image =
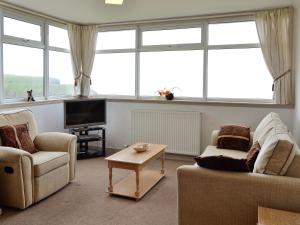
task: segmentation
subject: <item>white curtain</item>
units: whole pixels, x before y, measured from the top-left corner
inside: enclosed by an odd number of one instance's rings
[[[68,27],[68,33],[70,42],[72,63],[73,65],[74,78],[75,82],[74,85],[75,95],[85,96],[89,96],[90,91],[91,77],[90,79],[95,55],[97,38],[97,26],[93,25],[85,26],[70,24]]]
[[[293,102],[292,70],[292,31],[293,23],[292,25],[293,15],[293,8],[283,8],[281,9],[277,9],[265,11],[258,12],[256,15],[256,24],[260,41],[262,51],[265,61],[270,72],[273,78],[274,84],[273,82],[274,99],[277,104],[292,104]]]

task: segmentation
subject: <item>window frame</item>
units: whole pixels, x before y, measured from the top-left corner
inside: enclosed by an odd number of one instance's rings
[[[255,21],[255,17],[253,13],[252,15],[232,16],[216,18],[198,19],[187,19],[163,22],[153,22],[149,23],[140,22],[130,25],[123,25],[114,26],[113,24],[100,26],[99,25],[98,32],[105,31],[114,31],[132,29],[136,30],[136,49],[114,50],[97,50],[96,54],[125,52],[130,51],[136,53],[136,83],[135,85],[136,89],[134,98],[140,100],[151,100],[155,99],[155,96],[140,96],[140,53],[143,52],[176,51],[191,50],[203,50],[203,97],[175,97],[179,100],[210,102],[230,102],[237,103],[235,102],[256,103],[274,103],[274,99],[262,99],[240,98],[212,98],[208,97],[208,51],[214,49],[238,49],[257,48],[261,48],[260,43],[217,45],[209,45],[209,24],[229,23],[240,22]],[[197,27],[201,27],[201,43],[174,44],[166,45],[148,45],[144,46],[142,45],[143,31],[148,31],[172,29],[177,29],[194,28]],[[132,98],[132,96],[114,95],[98,95],[102,97],[121,98]]]
[[[139,39],[138,31],[138,27],[136,26],[131,25],[128,25],[124,26],[108,26],[98,27],[98,34],[101,32],[119,31],[130,30],[135,30],[135,48],[117,49],[113,49],[97,50],[96,48],[95,54],[95,58],[97,54],[102,54],[123,53],[135,53],[135,86],[134,95],[121,95],[117,94],[111,95],[102,94],[94,95],[104,98],[111,98],[132,99],[137,99],[138,93],[137,94],[138,82],[137,83],[138,75],[138,65],[137,60],[139,60],[138,43],[138,37]]]
[[[68,30],[67,29],[67,25],[51,21],[48,21],[46,25],[45,32],[47,34],[46,37],[46,50],[45,60],[47,61],[45,70],[45,74],[47,78],[46,81],[45,86],[47,90],[47,99],[53,99],[60,98],[71,97],[75,95],[50,95],[50,90],[49,92],[50,86],[49,87],[50,76],[50,70],[49,66],[50,62],[49,57],[50,50],[51,51],[66,53],[71,53],[71,51],[70,49],[57,47],[50,46],[49,39],[49,26],[52,26],[64,29]]]
[[[49,26],[55,26],[61,28],[66,29],[67,25],[62,22],[59,22],[20,12],[15,12],[12,10],[0,8],[0,89],[1,87],[0,96],[0,103],[6,103],[25,102],[24,98],[20,97],[11,99],[5,98],[4,81],[3,55],[3,44],[8,44],[27,47],[41,49],[43,50],[43,75],[42,73],[43,81],[43,96],[35,97],[38,101],[55,99],[60,98],[73,97],[74,95],[50,95],[49,90],[49,51],[54,51],[70,53],[70,50],[68,49],[61,48],[49,46]],[[8,35],[4,35],[4,17],[5,17],[40,26],[41,37],[41,41],[30,40],[25,38],[16,37]]]

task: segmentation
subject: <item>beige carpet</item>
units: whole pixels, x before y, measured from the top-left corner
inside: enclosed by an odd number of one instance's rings
[[[103,158],[97,158],[93,159],[83,160],[78,161],[76,179],[70,184],[55,194],[23,211],[19,210],[4,208],[3,214],[0,218],[0,225],[177,225],[177,195],[176,168],[184,164],[191,164],[183,161],[166,160],[166,172],[167,176],[162,180],[148,193],[138,202],[129,199],[117,197],[111,197],[106,193],[108,180],[107,169],[107,165]],[[129,172],[125,170],[114,169],[113,174],[114,182],[119,180]],[[153,168],[159,168],[159,161],[155,161],[151,163]]]

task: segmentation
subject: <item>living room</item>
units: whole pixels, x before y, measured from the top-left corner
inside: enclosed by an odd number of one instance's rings
[[[66,158],[69,174],[64,184],[58,185],[60,181],[49,179],[37,179],[33,168],[31,202],[30,204],[25,190],[15,190],[21,181],[19,177],[12,181],[17,169],[7,163],[7,152],[0,149],[0,224],[108,224],[175,224],[182,225],[205,224],[257,224],[259,207],[300,214],[300,204],[295,203],[299,192],[291,187],[300,183],[294,170],[298,148],[284,162],[284,171],[276,172],[280,183],[290,187],[280,189],[282,196],[274,200],[259,198],[248,189],[240,205],[228,195],[226,200],[217,194],[225,189],[222,178],[243,180],[257,174],[231,171],[237,169],[199,168],[193,157],[211,158],[208,146],[217,145],[222,133],[214,133],[227,125],[235,125],[246,128],[249,136],[247,152],[254,145],[262,123],[275,120],[274,129],[292,136],[293,147],[300,143],[300,97],[299,46],[300,34],[299,0],[276,0],[262,1],[230,0],[224,1],[210,0],[165,1],[125,0],[118,2],[106,0],[88,0],[32,1],[6,0],[0,2],[0,25],[1,29],[0,48],[0,126],[26,124],[36,149],[40,151],[59,151],[49,147],[70,140],[69,152]],[[70,150],[80,152],[81,145],[74,144],[71,133],[88,126],[101,128],[105,133],[100,134],[100,139],[105,140],[105,156],[78,159]],[[67,102],[84,103],[103,102],[104,120],[67,125],[68,118],[66,107]],[[128,195],[118,193],[116,184],[129,174],[129,169],[134,171],[129,187],[135,191]],[[142,170],[145,162],[146,169],[160,171],[143,193],[144,184]],[[193,202],[193,197],[183,194],[194,190],[194,184],[204,189],[194,193],[195,201],[204,201],[206,206]],[[91,118],[97,115],[88,107],[76,106]],[[132,159],[122,153],[126,150],[135,153],[134,149],[143,151]],[[241,208],[240,214],[228,216],[229,211],[220,208]],[[7,116],[10,111],[26,114],[22,118]],[[267,180],[271,175],[256,168],[256,172]],[[218,154],[235,158],[231,151],[224,152]],[[34,136],[30,127],[31,121],[37,127]],[[250,187],[263,189],[260,184],[252,183]],[[201,183],[190,184],[198,175]],[[267,19],[273,23],[273,30],[268,26]],[[232,181],[231,185],[248,185]],[[238,154],[238,159],[246,159],[245,155]],[[138,167],[128,166],[129,160]],[[54,132],[53,136],[42,136]],[[33,156],[33,167],[36,161]]]

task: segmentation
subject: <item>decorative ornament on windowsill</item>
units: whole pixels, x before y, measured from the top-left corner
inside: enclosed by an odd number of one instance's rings
[[[163,90],[158,90],[158,91],[159,96],[163,96],[167,99],[165,100],[173,100],[174,98],[174,90],[175,88],[179,89],[180,88],[174,87],[171,89],[164,88]]]
[[[30,91],[27,91],[27,96],[28,94],[27,101],[30,102],[35,101],[35,100],[32,94],[32,90],[28,90]]]

